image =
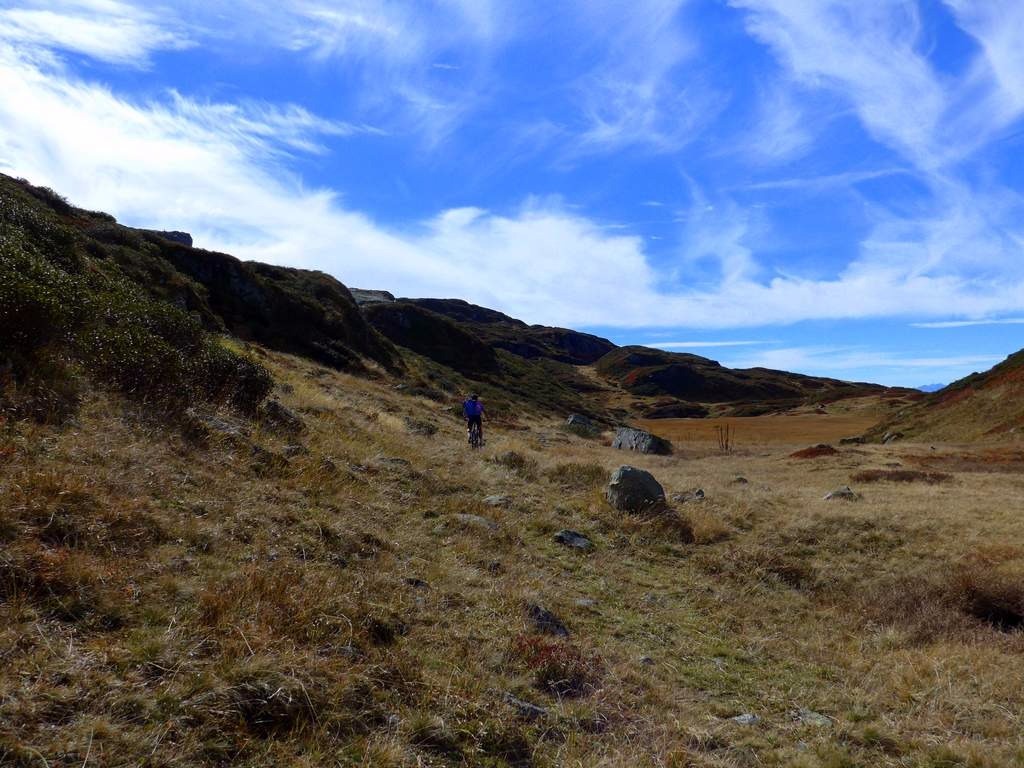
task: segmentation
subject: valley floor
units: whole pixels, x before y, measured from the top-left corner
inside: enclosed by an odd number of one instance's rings
[[[286,356],[272,355],[280,401],[303,418],[306,432],[292,436],[222,418],[204,446],[104,395],[94,394],[73,424],[60,430],[13,423],[0,434],[0,766],[364,765],[369,766],[992,766],[1024,765],[1024,633],[1019,628],[1024,579],[1024,457],[1010,449],[919,445],[844,446],[834,455],[794,460],[789,453],[827,438],[791,429],[791,445],[737,428],[734,451],[722,455],[709,441],[680,442],[673,457],[622,455],[603,443],[566,434],[555,421],[495,424],[483,451],[470,452],[451,406],[404,395],[389,385],[332,373]],[[675,517],[629,518],[613,511],[602,498],[609,472],[625,462],[651,470],[670,494],[704,489],[705,500],[675,503]],[[528,606],[542,606],[565,623],[568,639],[539,633]],[[591,539],[591,551],[571,549],[553,540],[565,528]],[[862,499],[824,502],[825,493],[848,483]],[[843,422],[835,434],[859,431]]]

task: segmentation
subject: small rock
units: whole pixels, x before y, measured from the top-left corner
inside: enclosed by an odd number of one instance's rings
[[[571,414],[566,421],[566,426],[575,427],[586,428],[588,429],[593,427],[593,422],[586,416],[579,414]]]
[[[852,436],[839,439],[839,445],[858,445],[866,443],[866,439],[862,436]]]
[[[644,666],[651,666],[655,665],[654,659],[648,656],[644,656],[639,659],[639,663]]]
[[[512,504],[512,497],[505,495],[491,495],[482,499],[482,502],[487,505],[493,507],[506,507]]]
[[[622,466],[614,472],[606,491],[606,498],[615,509],[626,512],[639,513],[659,507],[665,503],[665,493],[663,488],[649,472],[629,466]]]
[[[519,716],[529,720],[534,720],[547,717],[548,713],[546,709],[542,707],[520,699],[510,693],[506,693],[504,697],[505,700]]]
[[[260,408],[260,415],[264,425],[274,431],[286,434],[299,434],[305,431],[306,427],[301,417],[276,400],[269,400]]]
[[[487,572],[492,575],[496,575],[500,574],[503,570],[502,564],[498,561],[491,561],[487,563],[486,568]]]
[[[568,637],[570,633],[562,621],[554,614],[550,611],[537,604],[532,603],[527,605],[526,614],[534,630],[542,634],[546,634],[561,637]]]
[[[553,537],[555,541],[568,547],[583,550],[590,550],[593,546],[591,541],[580,533],[569,530],[563,530],[556,533]]]
[[[899,432],[893,431],[889,431],[891,432],[886,432],[882,439],[882,444],[889,444],[894,442],[902,438],[903,434]]]
[[[736,485],[745,485],[749,484],[749,480],[742,476],[736,476],[731,482]]]
[[[753,726],[760,722],[761,718],[756,715],[749,713],[744,713],[730,718],[731,721],[740,725],[749,726]]]
[[[827,716],[809,709],[801,708],[794,713],[794,719],[803,724],[821,727],[831,726],[834,720]]]
[[[824,500],[829,501],[835,500],[856,501],[860,500],[861,498],[860,494],[856,493],[848,486],[843,486],[832,491],[825,495]]]
[[[409,586],[415,589],[424,589],[429,588],[429,583],[422,579],[414,577],[408,577],[404,579],[404,583]]]
[[[590,598],[579,598],[574,601],[574,605],[580,608],[593,609],[598,606],[598,601],[594,599]]]
[[[304,446],[300,444],[286,445],[282,452],[286,457],[293,458],[300,456],[304,456],[309,454],[309,450]]]
[[[671,499],[674,502],[678,503],[699,502],[705,500],[705,492],[701,489],[697,489],[694,491],[686,491],[672,494]]]

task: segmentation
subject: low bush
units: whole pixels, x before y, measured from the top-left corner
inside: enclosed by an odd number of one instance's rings
[[[177,411],[197,401],[215,401],[251,413],[267,395],[273,382],[265,367],[225,347],[203,329],[196,317],[169,303],[151,297],[122,275],[115,264],[95,262],[78,252],[76,234],[50,214],[12,193],[0,195],[0,408],[7,416],[60,421],[73,412],[78,399],[78,378],[83,373],[101,385],[110,386],[134,398]]]
[[[1002,631],[1019,630],[1024,627],[1024,553],[1016,548],[994,547],[972,553],[960,562],[955,572],[953,584],[964,611],[968,614]]]
[[[516,638],[513,642],[510,654],[512,658],[522,663],[532,672],[534,683],[537,688],[554,695],[567,698],[580,697],[592,693],[600,686],[603,664],[599,654],[586,652],[567,642],[551,640],[540,636],[523,635]]]
[[[496,464],[525,479],[532,479],[536,478],[538,471],[538,462],[515,451],[507,451],[492,458],[491,461]]]
[[[906,483],[917,482],[923,482],[929,484],[939,484],[953,479],[951,474],[940,472],[926,472],[917,470],[871,469],[855,473],[851,478],[854,482],[868,483],[885,481],[890,482],[902,482]]]

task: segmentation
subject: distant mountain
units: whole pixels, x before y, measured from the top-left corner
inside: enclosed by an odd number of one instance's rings
[[[923,385],[916,387],[917,390],[922,392],[929,393],[933,393],[945,388],[948,385],[939,383],[929,384]]]

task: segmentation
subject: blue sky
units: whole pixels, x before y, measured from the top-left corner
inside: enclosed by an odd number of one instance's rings
[[[79,205],[108,211],[129,225],[189,230],[201,246],[263,261],[326,270],[351,286],[383,288],[400,295],[461,297],[532,321],[596,331],[620,343],[644,343],[703,354],[735,367],[761,365],[903,386],[945,382],[990,366],[1024,344],[1024,4],[1014,0],[547,0],[376,0],[149,0],[0,0],[0,170],[57,188]]]

